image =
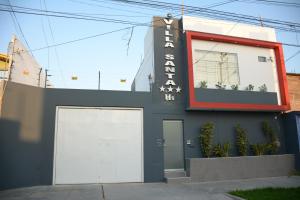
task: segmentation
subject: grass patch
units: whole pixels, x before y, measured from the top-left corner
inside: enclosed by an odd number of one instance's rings
[[[300,198],[300,187],[295,187],[297,188],[267,188],[248,190],[238,190],[229,192],[229,194],[233,195],[249,200],[299,200]]]

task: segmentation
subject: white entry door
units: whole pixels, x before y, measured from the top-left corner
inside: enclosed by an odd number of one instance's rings
[[[58,107],[56,117],[55,152],[53,182],[55,184],[70,184],[93,183],[108,183],[131,182],[143,182],[143,114],[142,109],[104,108],[68,107]]]

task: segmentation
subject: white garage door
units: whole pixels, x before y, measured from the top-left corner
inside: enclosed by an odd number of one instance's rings
[[[53,183],[57,184],[103,183],[138,182],[143,182],[143,120],[143,116],[142,109],[102,108],[66,107],[58,107],[56,117],[55,153]]]

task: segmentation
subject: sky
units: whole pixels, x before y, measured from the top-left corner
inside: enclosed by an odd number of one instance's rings
[[[32,52],[38,63],[52,75],[49,79],[54,86],[58,88],[93,89],[98,89],[98,74],[100,69],[101,77],[101,89],[110,90],[130,90],[131,84],[143,58],[144,50],[144,37],[147,31],[148,27],[139,26],[132,29],[128,29],[121,31],[55,47],[38,50]],[[132,26],[127,24],[60,18],[16,13],[17,18],[30,49],[36,49],[54,44],[61,43]],[[150,22],[153,16],[166,16],[167,13],[172,13],[173,16],[180,16],[180,13],[169,10],[146,8],[104,0],[10,0],[11,5],[27,7],[39,9],[45,9],[45,2],[48,10],[62,12],[93,14],[94,16],[139,22],[143,23]],[[300,7],[288,7],[262,4],[250,0],[248,1],[236,1],[212,8],[212,9],[250,15],[264,18],[268,18],[300,23]],[[8,44],[14,33],[25,45],[25,41],[22,36],[21,32],[13,22],[12,16],[7,12],[0,11],[0,52],[6,53]],[[300,33],[282,31],[276,29],[277,39],[279,42],[300,45]],[[184,4],[199,7],[205,7],[220,2],[224,2],[224,0],[184,0]],[[300,54],[286,62],[286,71],[300,73]],[[293,47],[283,46],[285,58],[288,58],[300,50],[300,47]],[[182,4],[182,0],[159,0],[162,1]],[[8,0],[0,0],[0,4],[9,4]],[[72,80],[71,76],[77,76],[79,80]],[[126,79],[125,83],[120,82],[120,79]],[[298,0],[284,2],[295,2],[300,3]],[[129,47],[127,44],[131,37]],[[185,14],[191,16],[196,16],[198,15]],[[51,33],[51,28],[53,33],[53,39]]]

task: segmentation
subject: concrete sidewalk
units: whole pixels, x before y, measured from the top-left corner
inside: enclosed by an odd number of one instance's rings
[[[176,184],[154,183],[135,183],[113,184],[104,184],[104,193],[107,200],[177,200],[230,200],[231,198],[226,195],[226,192],[238,189],[249,189],[265,187],[295,187],[300,186],[300,177],[293,176],[295,177],[279,177],[273,178],[253,179],[243,180],[195,183]],[[0,191],[0,200],[36,200],[40,199],[47,200],[102,200],[102,194],[101,185],[75,185],[69,186],[42,186],[10,190]]]

